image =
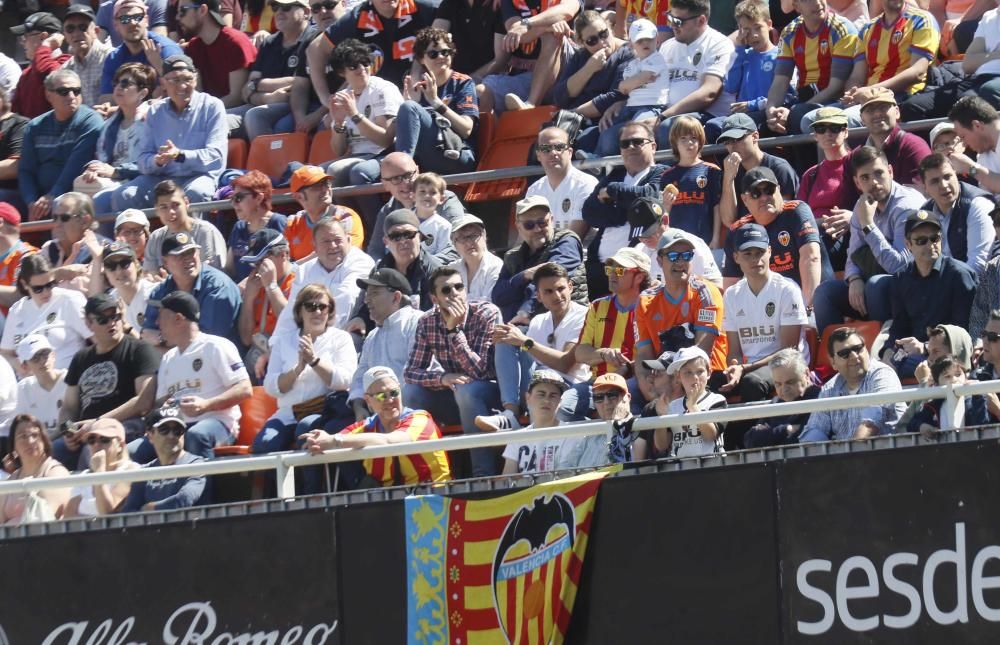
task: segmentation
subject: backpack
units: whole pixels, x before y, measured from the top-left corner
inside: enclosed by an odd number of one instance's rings
[[[557,127],[567,132],[568,136],[568,141],[571,146],[574,144],[581,130],[584,118],[583,116],[573,111],[560,109],[553,115],[552,119],[543,124],[541,129],[552,127]],[[529,150],[527,164],[530,165],[540,165],[536,153],[536,148],[537,142],[533,142]]]

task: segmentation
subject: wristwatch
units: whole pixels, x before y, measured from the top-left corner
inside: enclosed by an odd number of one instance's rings
[[[525,27],[526,29],[530,29],[531,28],[530,19],[529,17],[523,17],[519,21],[521,25]]]
[[[434,112],[444,115],[448,108],[447,104],[442,101],[434,108]]]
[[[334,132],[339,133],[337,134],[342,134],[346,133],[347,130],[346,125],[335,125],[333,128]]]
[[[874,225],[870,224],[862,228],[862,231],[864,235],[868,235],[869,234],[874,230]]]
[[[320,357],[315,357],[311,362],[310,360],[309,366],[314,368],[320,361]]]
[[[181,151],[177,153],[177,154],[174,158],[175,161],[179,163],[183,163],[186,159],[186,154],[182,151]]]
[[[522,349],[526,350],[530,350],[535,346],[535,342],[531,338],[527,338],[522,344]]]
[[[458,324],[452,329],[448,329],[446,330],[447,334],[456,334],[463,331],[463,329],[464,329],[462,324]]]
[[[364,117],[360,113],[356,113],[350,117],[351,122],[355,124],[359,124],[363,119]]]

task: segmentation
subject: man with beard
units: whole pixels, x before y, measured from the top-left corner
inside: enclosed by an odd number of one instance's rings
[[[918,184],[920,161],[931,154],[930,146],[922,137],[916,134],[902,131],[898,124],[900,117],[899,107],[891,90],[883,88],[862,104],[860,113],[861,120],[870,135],[866,143],[882,152],[892,165],[894,176],[903,184],[913,186]]]
[[[107,114],[113,109],[112,98],[114,76],[119,67],[125,63],[134,62],[150,65],[161,75],[166,74],[162,63],[169,57],[182,54],[183,50],[174,42],[165,36],[150,29],[148,8],[143,0],[116,0],[113,11],[114,26],[122,40],[122,44],[115,48],[105,59],[101,82],[101,93],[99,110]]]
[[[257,53],[249,37],[240,30],[227,26],[220,12],[219,0],[194,0],[189,4],[181,4],[178,8],[178,22],[185,36],[190,38],[184,50],[201,74],[201,90],[220,99],[228,110],[245,105],[242,93]],[[245,109],[235,111],[241,116]],[[295,6],[287,2],[280,5]]]

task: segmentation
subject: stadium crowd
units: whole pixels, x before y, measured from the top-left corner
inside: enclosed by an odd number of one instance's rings
[[[631,431],[634,418],[719,409],[730,404],[832,397],[999,377],[1000,359],[1000,11],[992,0],[821,0],[741,1],[735,8],[736,32],[715,30],[709,0],[630,2],[425,0],[107,0],[31,13],[16,28],[27,66],[0,54],[0,413],[6,476],[28,478],[196,462],[239,440],[242,403],[257,397],[273,397],[274,411],[252,439],[251,453],[357,447],[439,438],[443,430],[473,433],[544,427],[591,418],[614,422],[608,435],[471,450],[468,462],[440,451],[340,466],[338,487],[358,488],[714,454],[728,450],[936,430],[998,421],[1000,402],[995,395],[969,397],[952,419],[937,401],[824,411],[792,417]],[[481,115],[532,109],[549,105],[561,110],[538,134],[533,152],[544,173],[512,207],[516,244],[494,238],[441,176],[476,169]],[[0,521],[15,522],[189,506],[212,500],[211,481],[195,477],[116,486],[100,485],[3,498]],[[229,141],[273,134],[330,130],[327,163],[292,162],[281,177],[230,166]],[[761,139],[787,133],[810,133],[816,145],[763,152]],[[334,202],[333,187],[378,183],[388,192]],[[22,221],[53,220],[50,239],[22,240]],[[300,491],[323,491],[326,467],[302,468]],[[622,165],[590,173],[571,162],[617,154]],[[191,204],[229,199],[233,209],[204,219]],[[925,139],[899,123],[944,116]],[[299,209],[282,215],[271,202],[277,191],[291,193]],[[671,150],[671,164],[656,163],[657,149]],[[714,142],[727,150],[716,158],[703,153]],[[866,136],[850,141],[848,127],[864,128]]]

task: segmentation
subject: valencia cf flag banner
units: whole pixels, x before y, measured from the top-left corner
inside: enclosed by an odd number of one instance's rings
[[[408,597],[407,630],[409,644],[480,645],[503,643],[523,645],[562,644],[569,625],[588,541],[593,510],[600,484],[610,469],[546,483],[490,500],[466,500],[434,495],[410,497],[405,501]]]

